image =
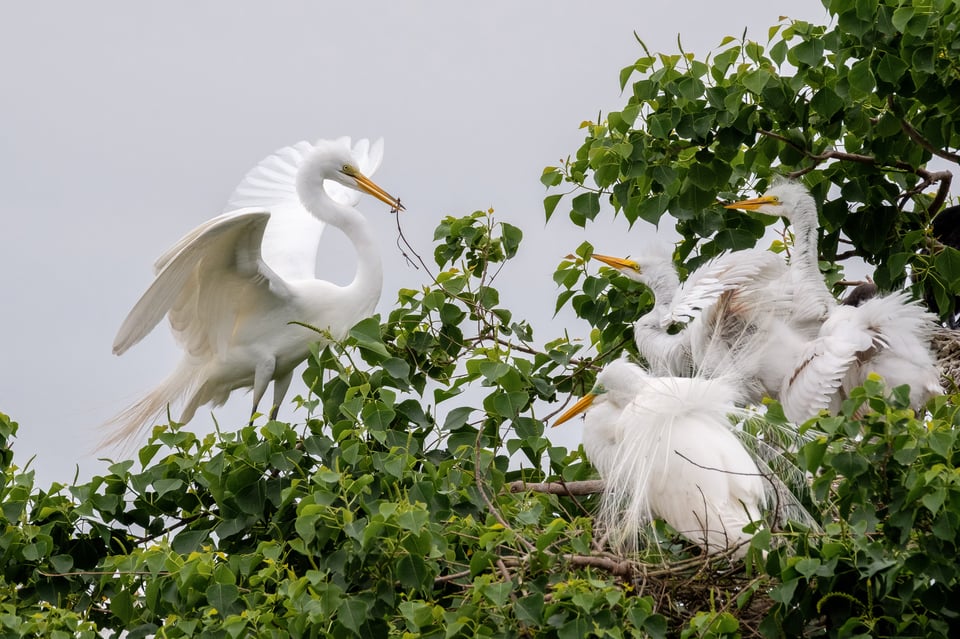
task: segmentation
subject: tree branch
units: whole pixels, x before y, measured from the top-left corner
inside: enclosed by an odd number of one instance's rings
[[[531,492],[571,496],[581,496],[602,493],[604,486],[603,480],[584,480],[586,481],[529,483],[522,481],[511,482],[505,486],[510,493]]]
[[[960,164],[960,155],[955,154],[935,147],[914,128],[904,117],[897,114],[898,109],[896,107],[893,95],[887,97],[888,106],[900,121],[901,127],[908,137],[920,146],[932,154],[943,159]]]

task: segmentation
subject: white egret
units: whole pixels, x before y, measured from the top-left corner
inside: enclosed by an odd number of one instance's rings
[[[797,182],[781,181],[772,186],[763,196],[730,204],[726,208],[748,210],[786,218],[793,225],[795,237],[788,278],[782,287],[791,302],[790,327],[769,359],[772,369],[781,380],[778,394],[788,418],[799,421],[814,416],[821,408],[837,412],[840,402],[852,388],[862,384],[871,372],[883,377],[889,386],[910,384],[911,402],[918,409],[930,397],[941,392],[938,369],[930,347],[935,317],[912,302],[905,293],[875,297],[857,305],[839,305],[828,291],[818,266],[817,215],[814,200],[805,187]],[[783,364],[789,364],[788,370],[781,371]]]
[[[736,202],[725,206],[724,208],[746,210],[784,218],[792,225],[794,237],[789,269],[776,285],[792,299],[791,317],[793,325],[799,329],[806,328],[810,337],[816,334],[820,325],[838,303],[827,287],[819,268],[819,256],[818,237],[819,224],[816,204],[808,189],[801,183],[789,180],[779,180],[760,197]]]
[[[731,429],[728,417],[742,400],[737,385],[726,380],[695,377],[657,377],[624,360],[613,361],[598,374],[595,387],[555,422],[555,427],[585,410],[583,444],[587,456],[606,483],[599,517],[605,527],[629,546],[643,524],[658,517],[710,554],[739,546],[752,537],[743,528],[760,519],[773,484],[761,473],[755,461]]]
[[[836,306],[821,327],[818,337],[807,346],[793,372],[784,382],[779,398],[789,419],[799,422],[813,417],[821,410],[839,413],[841,402],[853,388],[862,385],[871,373],[881,376],[888,388],[909,384],[911,406],[918,410],[934,395],[942,394],[939,367],[930,346],[936,326],[936,316],[928,312],[918,303],[911,300],[908,293],[902,291],[891,295],[878,295],[859,304]]]
[[[174,334],[185,353],[177,368],[154,390],[110,421],[116,430],[105,440],[106,445],[126,441],[164,413],[168,404],[184,400],[179,422],[188,422],[202,404],[222,405],[234,389],[253,388],[253,414],[270,382],[274,381],[274,400],[270,415],[275,417],[296,366],[308,356],[310,344],[319,340],[316,332],[290,322],[301,322],[326,331],[333,340],[343,339],[352,325],[373,312],[382,289],[382,266],[372,227],[352,205],[359,199],[343,188],[369,193],[395,210],[403,209],[399,201],[370,180],[358,166],[374,171],[379,163],[383,147],[360,142],[352,153],[348,139],[294,144],[267,158],[248,174],[231,199],[231,204],[247,207],[222,214],[189,232],[156,262],[157,276],[118,330],[113,349],[118,356],[142,339],[167,315]],[[354,279],[344,287],[316,278],[316,260],[322,222],[338,227],[352,243],[359,257]]]
[[[778,256],[768,251],[752,250],[718,256],[694,271],[682,284],[670,257],[657,250],[632,260],[594,254],[593,258],[648,286],[655,296],[655,306],[635,323],[634,333],[639,352],[654,375],[690,376],[696,374],[712,377],[732,371],[750,384],[760,385],[759,373],[761,358],[775,317],[757,313],[758,307],[770,308],[778,303],[772,294],[776,289],[770,285],[785,273],[787,267]],[[760,389],[753,389],[747,396],[756,401]]]

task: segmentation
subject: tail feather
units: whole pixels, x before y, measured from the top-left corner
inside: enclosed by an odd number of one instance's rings
[[[131,444],[136,437],[140,435],[148,428],[164,419],[169,405],[180,403],[187,396],[193,394],[194,389],[198,386],[200,369],[185,360],[181,362],[173,372],[152,391],[104,423],[103,428],[108,431],[97,446],[99,450],[116,447],[122,450]]]

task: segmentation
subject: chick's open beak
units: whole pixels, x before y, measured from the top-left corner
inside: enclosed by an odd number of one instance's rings
[[[586,410],[593,402],[596,397],[596,394],[587,394],[578,401],[554,422],[553,427],[558,426]]]

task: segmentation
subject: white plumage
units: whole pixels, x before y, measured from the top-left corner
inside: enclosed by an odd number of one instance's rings
[[[938,366],[929,346],[936,318],[910,299],[905,292],[872,298],[859,306],[839,305],[828,291],[818,266],[818,222],[815,202],[806,187],[794,181],[779,181],[759,198],[739,202],[726,206],[785,217],[793,226],[795,240],[789,271],[778,286],[790,303],[788,321],[780,325],[781,333],[764,362],[772,384],[780,378],[779,388],[770,394],[780,399],[789,418],[800,422],[825,409],[835,413],[851,389],[862,384],[871,373],[881,376],[890,388],[904,384],[910,384],[912,405],[918,409],[933,395],[941,393]]]
[[[843,397],[847,397],[852,389],[863,384],[870,374],[880,375],[890,389],[905,384],[910,386],[910,400],[913,407],[919,409],[933,396],[943,392],[939,380],[939,370],[930,345],[937,318],[911,299],[905,291],[893,294],[874,297],[857,306],[836,306],[822,326],[818,336],[802,354],[795,371],[784,383],[780,398],[787,418],[800,422],[814,416],[822,409],[838,414]]]
[[[656,250],[631,260],[598,255],[592,257],[649,286],[655,297],[655,306],[635,323],[634,332],[638,350],[654,375],[715,377],[734,373],[752,388],[742,390],[744,397],[753,401],[759,400],[761,391],[767,389],[759,383],[762,360],[772,333],[781,329],[775,324],[787,311],[774,283],[788,270],[780,257],[768,251],[752,250],[722,255],[707,262],[694,272],[681,284],[670,256]]]
[[[247,175],[229,202],[247,207],[222,214],[192,230],[156,261],[156,278],[124,321],[114,341],[114,353],[121,354],[148,334],[165,315],[185,355],[175,370],[153,391],[110,421],[115,430],[104,443],[123,442],[163,414],[168,404],[185,400],[179,421],[188,422],[203,404],[222,405],[235,388],[253,388],[253,413],[271,380],[274,384],[273,418],[291,382],[293,370],[309,354],[309,345],[320,337],[313,331],[290,322],[302,322],[329,332],[331,339],[343,339],[351,326],[373,312],[382,288],[382,267],[373,232],[365,218],[353,207],[363,190],[398,210],[401,204],[366,177],[358,165],[375,171],[382,156],[382,145],[361,141],[351,151],[349,137],[334,141],[302,142],[268,157]],[[358,252],[358,267],[353,281],[347,287],[316,279],[317,249],[324,222],[342,229]]]
[[[732,431],[728,416],[736,411],[741,398],[736,385],[720,379],[651,376],[640,367],[620,359],[599,372],[595,389],[555,422],[556,426],[585,410],[583,442],[585,452],[606,483],[599,517],[605,528],[614,533],[622,544],[631,545],[640,527],[653,518],[661,518],[681,534],[711,553],[738,547],[752,536],[742,530],[749,524],[761,519],[769,484],[741,442]]]

